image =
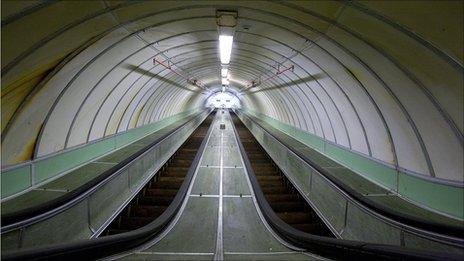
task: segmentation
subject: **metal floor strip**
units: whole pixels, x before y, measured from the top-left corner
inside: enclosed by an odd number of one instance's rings
[[[200,197],[213,198],[217,198],[221,197],[220,195],[208,194],[201,194],[203,195],[195,194],[191,194],[190,197]],[[222,195],[223,198],[250,198],[253,196],[249,195]]]
[[[199,256],[208,255],[214,255],[214,253],[209,253],[191,252],[149,252],[143,251],[145,252],[138,252],[134,254],[149,255],[201,255]]]
[[[214,257],[214,260],[218,260],[222,261],[224,259],[223,254],[223,160],[224,162],[223,155],[223,150],[224,150],[223,146],[224,131],[225,130],[221,129],[221,135],[220,158],[220,175],[219,198],[218,221],[217,232],[216,245],[216,249]],[[224,114],[221,114],[221,121],[223,122],[224,118]]]

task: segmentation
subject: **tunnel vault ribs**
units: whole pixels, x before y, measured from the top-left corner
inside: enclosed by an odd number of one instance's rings
[[[316,213],[302,197],[257,141],[236,115],[233,115],[233,121],[247,155],[257,179],[268,202],[276,214],[285,222],[298,230],[316,235],[334,237],[331,232],[318,216]]]
[[[178,190],[182,184],[200,146],[214,117],[214,112],[197,128],[189,138],[158,172],[113,221],[101,235],[103,236],[117,234],[127,232],[144,226],[151,222],[161,215],[168,207],[174,198]]]

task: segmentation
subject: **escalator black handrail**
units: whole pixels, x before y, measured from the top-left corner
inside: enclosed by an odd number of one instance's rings
[[[2,253],[1,260],[94,260],[124,252],[134,248],[148,241],[160,233],[171,221],[175,217],[182,205],[186,196],[194,175],[199,164],[208,139],[212,131],[215,119],[211,123],[207,132],[200,146],[181,186],[167,209],[156,219],[147,225],[138,229],[124,233],[91,239],[85,239],[77,241],[59,244],[49,245],[16,251]]]
[[[360,193],[348,186],[331,175],[311,159],[302,153],[289,146],[278,137],[271,133],[259,123],[254,120],[245,114],[245,116],[264,131],[283,145],[289,150],[295,154],[316,170],[335,185],[337,189],[342,191],[356,201],[360,205],[361,205],[366,209],[375,213],[411,227],[416,227],[426,231],[431,231],[435,233],[454,237],[454,239],[462,238],[464,234],[464,221],[462,226],[455,226],[436,222],[410,215],[406,213],[396,211],[365,197]]]
[[[113,178],[127,165],[150,149],[158,144],[173,134],[190,122],[203,115],[204,111],[203,111],[189,120],[183,123],[178,127],[163,135],[125,159],[112,167],[93,179],[73,190],[59,197],[41,204],[1,216],[1,220],[2,224],[1,233],[4,233],[43,219],[48,218],[61,212],[69,208],[78,203],[86,197],[84,196],[93,192],[108,182]]]
[[[415,250],[400,246],[380,244],[375,244],[366,242],[331,238],[314,235],[300,231],[292,227],[279,218],[267,201],[254,172],[250,161],[244,148],[234,124],[232,124],[238,147],[243,159],[247,173],[255,195],[256,200],[265,219],[278,234],[296,246],[327,257],[343,260],[357,258],[363,260],[381,259],[390,260],[463,260],[464,256],[455,254],[432,252],[421,250]]]

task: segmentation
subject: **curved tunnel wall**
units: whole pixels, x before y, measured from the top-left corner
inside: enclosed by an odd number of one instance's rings
[[[392,168],[460,186],[463,180],[463,22],[463,3],[458,1],[423,2],[357,1],[353,2],[305,1],[264,2],[260,1],[196,1],[126,2],[96,1],[79,3],[66,1],[41,3],[2,2],[2,152],[3,165],[15,164],[158,120],[202,105],[211,92],[187,84],[184,79],[161,66],[153,65],[152,58],[170,59],[174,67],[201,81],[212,89],[219,84],[219,66],[215,10],[224,9],[239,11],[231,63],[231,87],[238,92],[244,109],[271,118]],[[273,77],[279,65],[294,65],[294,69],[278,75],[253,88],[245,87],[252,79]]]

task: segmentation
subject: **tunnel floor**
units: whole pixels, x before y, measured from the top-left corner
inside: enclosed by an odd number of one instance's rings
[[[270,228],[262,216],[259,210],[245,170],[232,127],[231,115],[226,111],[219,111],[213,124],[213,130],[207,138],[207,145],[193,179],[181,209],[175,219],[161,235],[143,246],[130,252],[115,257],[130,260],[196,260],[200,259],[253,260],[319,260],[323,258],[304,252],[280,239]],[[225,124],[225,129],[220,129],[220,123]]]

